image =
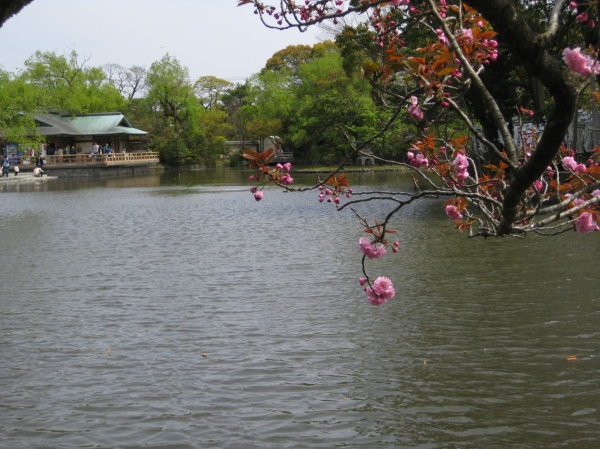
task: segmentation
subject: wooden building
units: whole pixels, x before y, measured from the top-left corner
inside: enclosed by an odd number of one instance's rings
[[[76,154],[88,154],[92,152],[92,147],[95,141],[101,147],[108,145],[116,153],[148,152],[148,141],[147,132],[132,127],[123,114],[119,112],[111,113],[99,113],[80,115],[36,114],[35,118],[38,133],[46,138],[47,142],[45,150],[46,155],[52,155],[67,154],[66,148],[74,147]]]

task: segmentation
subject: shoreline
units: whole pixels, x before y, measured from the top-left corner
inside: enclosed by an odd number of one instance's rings
[[[27,172],[21,172],[16,177],[12,171],[7,179],[7,177],[0,177],[0,185],[28,183],[43,182],[58,179],[56,176],[49,176],[45,175],[41,177],[34,177],[33,173]]]

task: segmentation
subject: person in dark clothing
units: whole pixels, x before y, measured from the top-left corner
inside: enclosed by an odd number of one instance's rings
[[[44,157],[42,153],[40,153],[37,160],[36,165],[40,170],[40,177],[42,176],[44,165]]]
[[[10,162],[8,156],[4,156],[2,162],[2,177],[3,177],[6,175],[7,178],[9,176],[9,172]]]

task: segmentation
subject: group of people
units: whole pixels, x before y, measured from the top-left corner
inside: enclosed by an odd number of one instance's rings
[[[111,146],[110,147],[108,143],[104,144],[101,148],[100,145],[96,142],[94,142],[92,147],[92,151],[89,156],[90,157],[96,157],[102,154],[112,155],[114,152]]]
[[[2,177],[9,177],[10,170],[11,164],[11,160],[9,155],[3,155],[0,161],[0,164],[2,172]],[[36,163],[36,167],[33,171],[34,176],[42,177],[43,172],[43,168],[45,164],[44,154],[40,153],[37,159]],[[19,163],[19,159],[15,158],[13,162],[13,170],[16,177],[20,172]],[[28,154],[31,158],[34,150],[28,150]]]
[[[77,153],[74,145],[68,146],[70,145],[66,145],[64,149],[64,150],[61,148],[59,148],[58,153],[58,155],[76,155]]]
[[[6,155],[2,157],[1,165],[2,169],[2,177],[5,177],[3,176],[9,177],[10,167],[11,163],[10,160],[10,156]],[[19,166],[19,159],[15,159],[14,162],[14,173],[16,177],[18,175],[20,171]]]

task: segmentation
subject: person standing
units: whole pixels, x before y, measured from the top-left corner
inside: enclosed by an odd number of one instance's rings
[[[99,145],[95,144],[94,144],[92,148],[92,151],[88,157],[92,157],[96,158],[99,156],[100,152],[100,150]]]
[[[44,157],[42,153],[40,151],[36,165],[40,170],[40,177],[41,177],[43,173],[44,163]]]
[[[20,169],[19,170],[18,159],[15,163],[15,164],[14,168],[15,176],[18,176]]]
[[[9,155],[7,155],[3,157],[2,166],[2,177],[3,177],[6,175],[7,178],[9,176],[9,172],[10,162],[8,156]]]

